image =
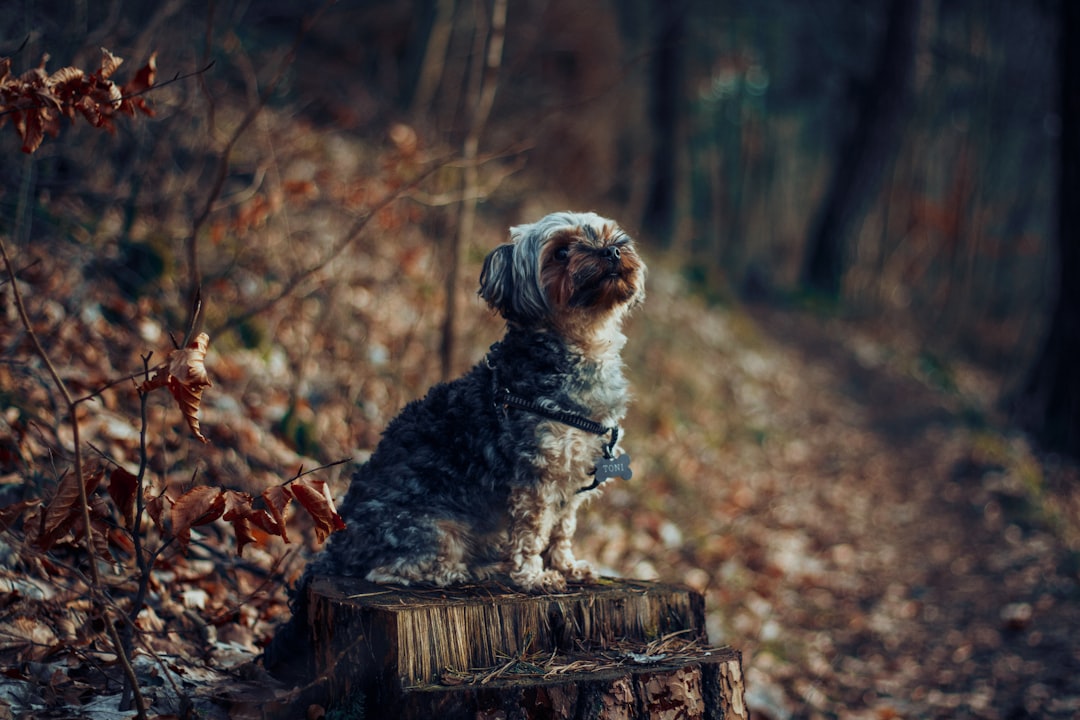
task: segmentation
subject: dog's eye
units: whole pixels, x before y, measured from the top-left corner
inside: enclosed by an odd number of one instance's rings
[[[564,246],[559,248],[555,251],[555,258],[559,261],[565,261],[568,259],[570,252],[568,247]]]

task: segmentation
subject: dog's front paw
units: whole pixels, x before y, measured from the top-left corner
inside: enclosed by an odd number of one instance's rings
[[[564,592],[567,587],[566,577],[557,570],[548,569],[537,572],[530,572],[526,571],[511,573],[510,577],[514,584],[526,591],[536,593]]]
[[[564,592],[567,588],[567,582],[566,578],[561,572],[551,569],[542,571],[538,579],[538,585],[533,588],[533,591],[542,592]]]
[[[579,582],[594,582],[598,578],[591,565],[586,561],[576,559],[568,547],[559,547],[552,552],[549,559],[549,566],[560,572],[569,580]]]
[[[598,580],[598,576],[589,562],[582,560],[575,560],[568,569],[564,570],[566,577],[573,581],[585,583],[593,583]]]

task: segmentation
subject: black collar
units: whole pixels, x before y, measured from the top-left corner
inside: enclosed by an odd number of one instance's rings
[[[604,458],[613,459],[613,451],[620,434],[620,430],[618,426],[607,427],[586,417],[565,411],[548,408],[534,401],[519,397],[511,393],[509,389],[505,387],[496,391],[494,401],[496,407],[505,410],[512,407],[526,411],[599,436],[611,434],[611,442],[604,444]]]

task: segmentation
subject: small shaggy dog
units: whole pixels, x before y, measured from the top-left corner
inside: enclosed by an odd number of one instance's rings
[[[412,402],[390,423],[370,460],[358,469],[339,510],[348,528],[331,536],[323,552],[308,565],[301,588],[312,575],[345,575],[386,583],[451,585],[507,572],[512,583],[531,592],[565,590],[567,580],[584,581],[593,578],[589,564],[575,559],[571,546],[579,505],[597,494],[602,481],[614,476],[629,477],[628,459],[615,453],[628,396],[619,353],[626,340],[620,328],[627,311],[643,301],[646,270],[629,237],[616,223],[592,213],[558,212],[531,224],[510,228],[511,241],[496,248],[484,261],[478,294],[507,320],[507,333],[469,373],[454,381],[433,387],[423,399]]]

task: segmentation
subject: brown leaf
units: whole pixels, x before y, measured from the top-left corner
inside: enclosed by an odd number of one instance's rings
[[[38,546],[42,549],[48,549],[72,527],[76,521],[82,519],[82,506],[79,487],[79,480],[73,472],[63,477],[54,496],[45,509],[42,519],[42,530],[37,539]],[[97,487],[104,474],[102,468],[87,473],[84,483],[87,496]]]
[[[131,533],[114,527],[108,529],[107,536],[110,546],[119,548],[125,553],[129,555],[134,554],[135,548]]]
[[[102,495],[89,495],[88,501],[91,519],[94,521],[101,520],[111,520],[112,516],[110,508]]]
[[[120,88],[114,83],[110,81],[98,82],[99,87],[94,94],[99,98],[102,104],[107,104],[110,112],[102,114],[110,126],[112,111],[119,110],[122,103],[122,94]]]
[[[223,519],[227,521],[243,517],[248,517],[254,509],[252,506],[253,498],[250,494],[232,490],[224,490],[224,505]]]
[[[267,534],[280,537],[286,542],[290,542],[287,536],[284,522],[280,522],[274,519],[270,513],[264,509],[256,509],[246,518],[250,524]]]
[[[58,638],[56,632],[50,624],[38,618],[17,616],[5,623],[5,643],[11,650],[16,651],[16,657],[22,662],[45,659],[59,647],[63,647],[65,643]]]
[[[190,540],[190,527],[211,523],[223,514],[225,506],[224,493],[221,489],[207,486],[198,486],[188,491],[179,497],[172,506],[170,515],[173,533],[185,551]]]
[[[122,467],[116,467],[110,474],[108,492],[119,511],[126,527],[131,527],[134,519],[134,510],[138,481],[137,476],[128,471]]]
[[[136,109],[148,116],[152,117],[156,114],[147,104],[145,98],[140,95],[153,87],[156,77],[156,50],[144,66],[137,73],[122,89],[122,94],[125,98],[120,109],[126,113],[133,116]]]
[[[256,542],[256,538],[253,533],[251,523],[247,517],[242,517],[231,520],[236,538],[236,548],[237,556],[242,556],[243,549],[248,543]]]
[[[222,518],[232,524],[235,532],[237,545],[237,556],[242,555],[242,551],[245,545],[256,540],[252,532],[250,517],[257,512],[265,514],[264,510],[257,510],[252,506],[253,499],[250,494],[229,490],[225,490],[225,508]]]
[[[100,66],[98,73],[99,77],[103,79],[108,79],[125,60],[113,54],[107,48],[101,47],[102,55]]]
[[[165,502],[172,502],[164,492],[156,496],[154,496],[148,491],[144,493],[144,507],[160,533],[167,534],[166,529],[162,523],[166,516],[164,512]]]
[[[99,106],[89,97],[83,96],[74,101],[71,106],[72,112],[78,110],[91,125],[97,127],[101,125],[103,121],[99,110]]]
[[[10,528],[21,518],[23,518],[27,511],[35,507],[41,503],[41,498],[34,498],[17,502],[0,509],[0,530],[6,530]]]
[[[152,87],[155,81],[157,68],[156,63],[157,52],[153,51],[145,64],[125,87],[125,94],[130,94],[144,91]]]
[[[57,71],[48,77],[46,84],[52,93],[62,105],[58,109],[71,120],[75,121],[76,111],[80,105],[90,100],[85,95],[93,78],[88,79],[83,71],[73,67],[65,67]],[[86,115],[86,109],[81,111]]]
[[[44,138],[47,110],[43,108],[32,108],[15,113],[15,125],[23,142],[22,151],[27,154],[31,154],[37,150]]]
[[[39,148],[46,134],[56,137],[60,130],[59,120],[63,115],[74,121],[80,114],[95,127],[115,133],[114,118],[118,110],[134,117],[136,110],[150,116],[154,114],[141,95],[153,86],[156,73],[156,54],[151,56],[147,63],[122,90],[111,78],[124,60],[103,47],[99,68],[91,74],[74,67],[64,67],[51,74],[46,71],[48,55],[44,56],[39,66],[16,77],[12,75],[10,58],[0,59],[0,127],[10,115],[23,144],[22,151],[32,154]]]
[[[163,368],[156,371],[152,377],[138,386],[138,392],[145,394],[151,392],[156,389],[167,386],[169,379],[169,374],[167,368]]]
[[[201,432],[197,415],[200,405],[203,388],[211,385],[205,366],[205,358],[210,337],[205,332],[200,334],[187,347],[171,352],[169,360],[169,371],[170,379],[168,385],[184,416],[193,435],[204,443],[208,442]]]
[[[277,485],[266,489],[261,496],[266,505],[266,519],[253,515],[251,519],[265,531],[271,534],[280,536],[285,542],[289,542],[283,513],[285,508],[294,496],[287,486]],[[264,526],[265,520],[270,522]]]
[[[345,528],[344,522],[338,513],[326,482],[321,480],[301,481],[293,482],[291,489],[294,496],[297,500],[311,516],[315,523],[314,527],[318,541],[323,542],[332,533]]]
[[[181,382],[188,385],[207,386],[211,384],[204,363],[209,341],[209,335],[203,331],[185,348],[174,350],[169,356],[169,373]]]
[[[205,358],[209,341],[208,333],[200,333],[187,347],[174,350],[168,356],[166,368],[158,371],[152,378],[138,387],[140,392],[147,393],[159,387],[167,386],[176,400],[193,435],[204,443],[209,442],[201,433],[198,415],[203,388],[211,385],[205,366]]]
[[[54,87],[67,85],[82,81],[86,74],[82,70],[69,66],[58,70],[48,77],[45,83],[49,86]]]

